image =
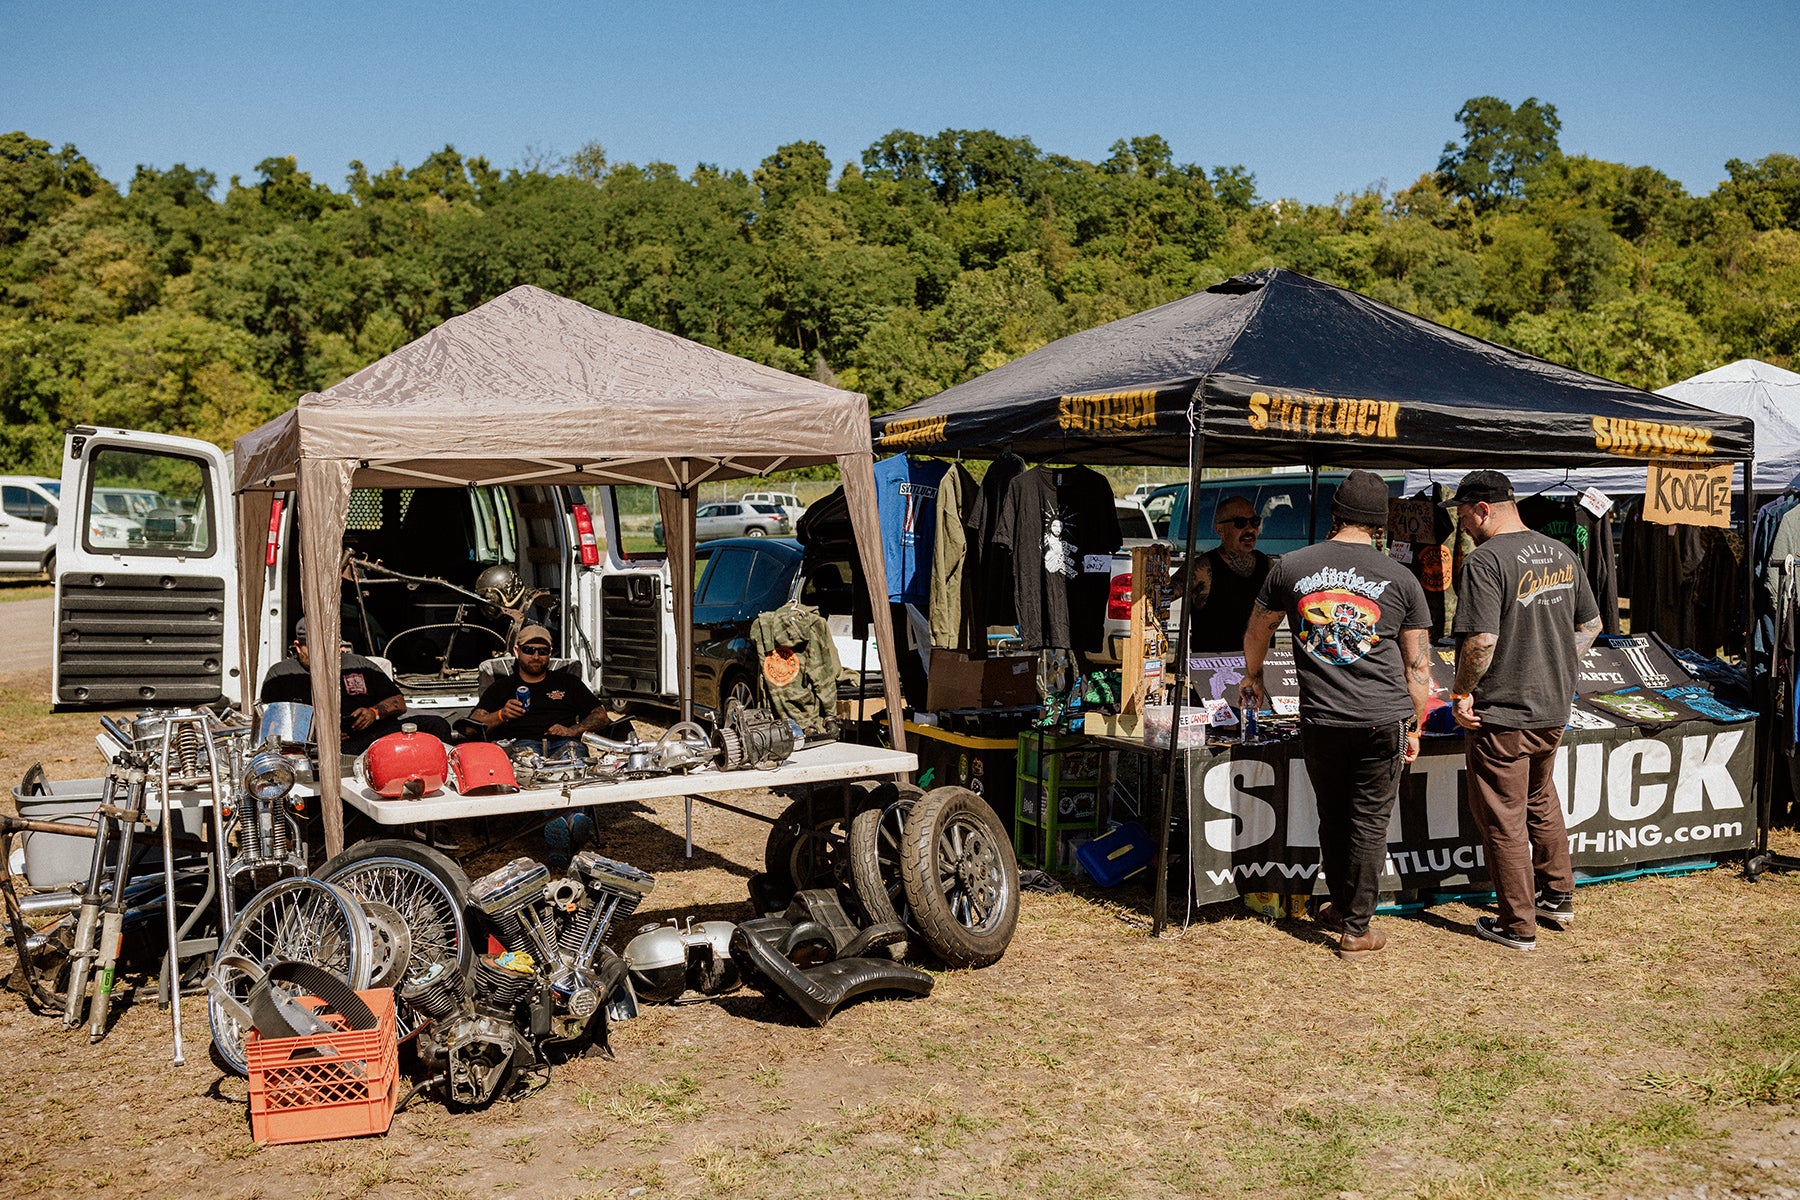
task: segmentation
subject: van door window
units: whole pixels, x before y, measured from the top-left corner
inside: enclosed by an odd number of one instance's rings
[[[31,489],[15,486],[7,486],[0,490],[0,505],[7,515],[24,520],[41,522],[45,516],[47,505],[44,499]]]
[[[1295,541],[1303,545],[1309,541],[1306,525],[1311,501],[1310,482],[1302,489],[1283,487],[1264,487],[1259,498],[1258,512],[1262,519],[1260,539],[1268,541]]]
[[[211,511],[209,470],[201,460],[179,456],[104,446],[95,451],[90,463],[87,513],[83,525],[84,546],[87,550],[176,557],[208,557],[215,552],[215,514]],[[113,506],[122,502],[123,512]]]

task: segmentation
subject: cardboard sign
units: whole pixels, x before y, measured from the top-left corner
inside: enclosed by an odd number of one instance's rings
[[[1732,464],[1726,463],[1710,466],[1692,466],[1670,463],[1654,462],[1649,464],[1644,512],[1645,520],[1666,525],[1688,525],[1725,528],[1729,525],[1731,500]]]

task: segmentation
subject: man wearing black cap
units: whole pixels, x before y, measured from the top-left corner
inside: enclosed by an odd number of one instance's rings
[[[350,755],[359,754],[384,735],[401,731],[402,723],[411,723],[421,732],[447,740],[452,732],[447,721],[433,714],[409,714],[403,693],[377,662],[350,652],[348,638],[339,638],[341,753]],[[291,656],[272,667],[259,692],[259,702],[312,702],[306,622],[303,618],[296,623]]]
[[[1372,955],[1385,947],[1385,932],[1370,926],[1386,854],[1387,831],[1404,763],[1415,760],[1429,687],[1428,659],[1430,616],[1424,589],[1410,572],[1374,547],[1374,537],[1386,526],[1389,494],[1381,477],[1359,469],[1346,479],[1333,498],[1333,527],[1328,541],[1283,555],[1272,567],[1252,612],[1245,638],[1246,678],[1239,691],[1243,703],[1261,708],[1267,696],[1262,669],[1271,635],[1285,617],[1294,636],[1300,681],[1301,747],[1318,807],[1320,854],[1331,899],[1315,910],[1316,920],[1341,934],[1337,953],[1348,960]]]
[[[1448,505],[1456,508],[1460,527],[1478,544],[1461,566],[1453,631],[1458,639],[1457,667],[1452,700],[1454,717],[1465,730],[1466,787],[1471,813],[1482,836],[1488,871],[1498,898],[1498,917],[1477,917],[1476,930],[1481,937],[1519,951],[1535,950],[1538,916],[1564,927],[1573,920],[1573,879],[1562,807],[1551,770],[1576,687],[1578,664],[1600,630],[1602,621],[1585,573],[1571,553],[1553,537],[1532,531],[1521,521],[1510,480],[1498,471],[1480,470],[1466,474]]]

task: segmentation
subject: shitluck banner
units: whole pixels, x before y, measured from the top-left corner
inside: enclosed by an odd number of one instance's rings
[[[1566,730],[1555,761],[1555,779],[1564,810],[1572,859],[1577,871],[1605,871],[1638,864],[1716,856],[1753,845],[1756,817],[1752,805],[1753,725],[1689,721],[1646,733],[1633,728]],[[1321,893],[1316,801],[1297,741],[1191,751],[1187,761],[1189,829],[1195,901],[1206,904],[1250,892]],[[1483,848],[1465,803],[1463,739],[1456,736],[1426,739],[1420,758],[1406,770],[1389,829],[1382,890],[1452,889],[1486,882]]]

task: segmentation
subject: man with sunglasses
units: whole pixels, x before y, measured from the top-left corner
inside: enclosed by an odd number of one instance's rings
[[[1240,651],[1253,606],[1273,560],[1255,548],[1262,524],[1250,500],[1240,495],[1223,498],[1217,506],[1214,526],[1221,544],[1197,558],[1190,574],[1187,602],[1197,606],[1190,624],[1190,649],[1197,652],[1234,653]]]
[[[526,745],[552,759],[572,749],[586,757],[580,734],[597,730],[607,721],[603,704],[576,675],[565,670],[550,670],[551,634],[540,625],[527,625],[515,641],[515,668],[484,691],[469,718],[489,729],[489,740],[506,742],[513,746]],[[528,705],[519,698],[522,690],[530,697]]]

